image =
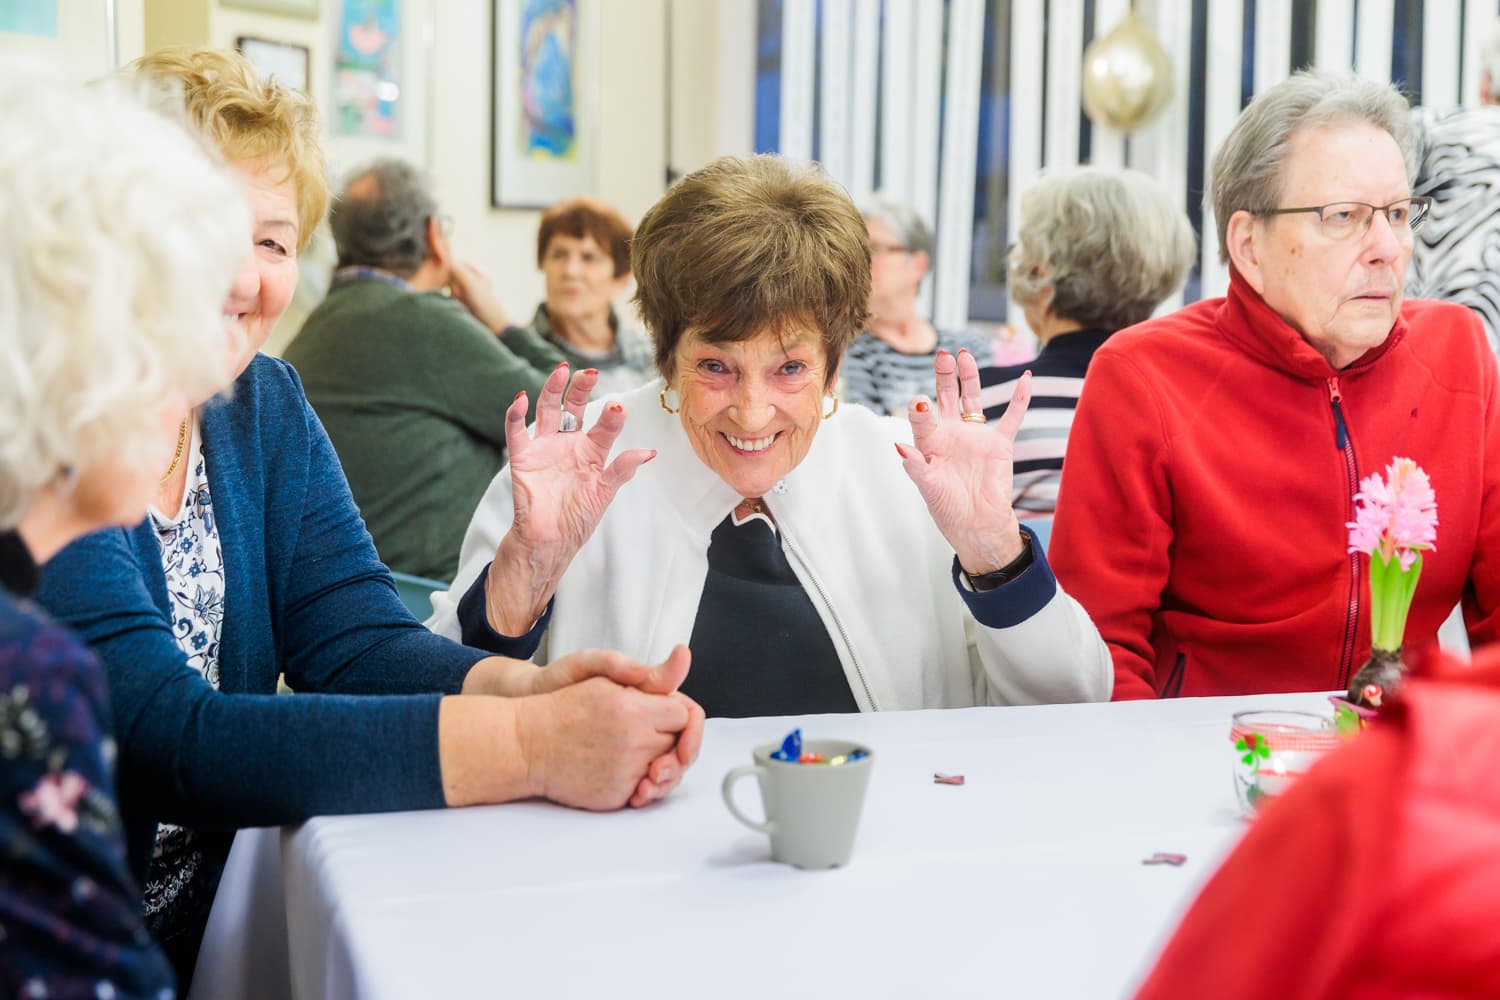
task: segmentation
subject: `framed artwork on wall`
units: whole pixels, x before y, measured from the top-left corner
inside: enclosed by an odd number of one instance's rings
[[[252,36],[239,36],[236,40],[236,47],[256,68],[264,78],[274,77],[287,87],[305,93],[309,92],[310,58],[310,49],[302,45],[280,42]]]
[[[546,207],[561,199],[594,191],[599,125],[599,5],[597,0],[493,0],[492,153],[492,203],[499,208]]]
[[[321,0],[219,0],[221,6],[253,10],[265,13],[289,15],[313,19],[319,17]]]
[[[411,126],[410,117],[416,112],[415,103],[403,88],[407,72],[403,38],[405,28],[401,0],[341,0],[338,16],[338,33],[334,55],[331,130],[335,136],[400,141]]]

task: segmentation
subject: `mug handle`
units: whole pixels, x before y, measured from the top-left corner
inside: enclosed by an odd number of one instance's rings
[[[726,774],[722,783],[722,795],[728,809],[737,820],[751,829],[768,834],[774,832],[775,822],[768,816],[765,822],[756,822],[745,815],[735,803],[732,792],[733,786],[739,779],[752,775],[759,775],[766,769],[757,765],[736,767]]]

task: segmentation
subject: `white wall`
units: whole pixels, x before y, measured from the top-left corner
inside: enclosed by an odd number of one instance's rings
[[[753,0],[597,0],[601,12],[599,168],[594,194],[615,205],[634,223],[664,191],[667,162],[668,13],[671,7],[672,155],[677,170],[694,169],[724,149],[748,149],[753,55]],[[427,162],[446,212],[456,217],[455,248],[490,274],[495,289],[515,319],[525,320],[542,297],[543,284],[534,262],[538,210],[497,209],[490,205],[491,0],[403,0],[404,28],[422,65],[417,83],[427,125],[427,140],[389,149],[369,141],[328,139],[327,146],[335,178],[374,155],[402,155]],[[326,112],[330,99],[330,66],[340,0],[323,0],[317,20],[219,5],[215,0],[115,0],[121,64],[166,43],[231,47],[239,35],[252,35],[310,47],[312,96]],[[0,60],[17,51],[43,60],[70,79],[84,80],[110,71],[113,65],[107,42],[107,0],[60,0],[58,40],[0,34]],[[286,344],[320,294],[332,253],[324,239],[305,260],[303,288],[268,346],[274,352]],[[718,58],[721,45],[745,49],[725,61]],[[727,101],[733,111],[722,124],[720,110]],[[728,71],[732,87],[721,82]]]

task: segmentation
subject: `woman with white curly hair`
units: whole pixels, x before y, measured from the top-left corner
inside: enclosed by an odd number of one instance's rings
[[[0,82],[0,118],[6,125],[0,148],[0,285],[0,780],[0,996],[168,997],[173,993],[171,968],[146,933],[138,890],[128,870],[113,775],[114,747],[105,675],[96,655],[24,596],[36,585],[37,567],[73,539],[101,527],[136,523],[144,516],[189,405],[227,384],[231,352],[221,308],[249,234],[249,212],[236,183],[184,130],[115,88],[76,89],[18,77]]]

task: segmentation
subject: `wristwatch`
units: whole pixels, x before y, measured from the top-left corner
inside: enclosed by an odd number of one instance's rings
[[[1023,531],[1021,535],[1023,544],[1022,552],[1008,564],[996,570],[983,574],[976,575],[965,572],[965,576],[976,592],[991,591],[1016,578],[1032,565],[1034,561],[1030,535]]]

